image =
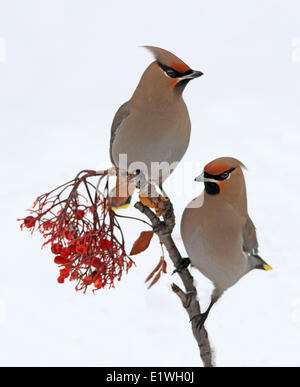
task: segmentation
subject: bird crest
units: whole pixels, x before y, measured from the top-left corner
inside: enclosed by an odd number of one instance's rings
[[[180,73],[184,73],[187,71],[191,70],[189,66],[179,58],[177,56],[166,50],[158,47],[150,46],[143,46],[141,47],[145,48],[150,51],[158,62],[163,64],[172,68]]]
[[[235,168],[240,167],[246,169],[247,169],[243,163],[238,160],[234,158],[228,157],[223,157],[214,160],[209,163],[205,166],[204,171],[210,175],[218,175],[232,168]]]

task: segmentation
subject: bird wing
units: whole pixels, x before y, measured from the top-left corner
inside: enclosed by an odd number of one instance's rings
[[[117,132],[117,130],[125,119],[129,116],[130,112],[130,106],[129,101],[127,101],[119,108],[114,117],[111,128],[110,148],[110,157],[113,164],[115,165],[115,163],[112,156],[112,146],[116,136]]]
[[[243,250],[247,253],[254,255],[258,253],[258,244],[256,232],[256,229],[250,217],[248,215],[248,217],[245,224],[243,228]]]

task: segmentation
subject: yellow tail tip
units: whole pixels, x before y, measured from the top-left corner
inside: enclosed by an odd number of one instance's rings
[[[267,264],[265,264],[263,265],[264,269],[264,270],[268,271],[273,270],[273,268]]]
[[[109,208],[114,211],[121,209],[125,209],[129,207],[130,205],[130,203],[126,203],[128,204],[124,204],[119,206],[110,206],[112,207],[106,206],[106,210],[110,209]]]
[[[121,209],[125,209],[129,207],[131,202],[131,196],[128,196],[125,201],[124,198],[115,198],[113,197],[108,200],[108,205],[106,206],[106,210],[110,209],[109,208],[114,211]]]

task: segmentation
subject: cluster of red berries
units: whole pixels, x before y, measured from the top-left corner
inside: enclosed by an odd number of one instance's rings
[[[79,202],[80,195],[72,191],[72,195],[65,200],[61,200],[60,193],[54,199],[48,194],[39,197],[35,203],[31,215],[19,220],[23,221],[21,228],[26,227],[32,232],[36,229],[40,231],[47,241],[42,245],[51,244],[51,251],[55,256],[54,261],[59,267],[58,283],[64,283],[66,279],[77,282],[76,289],[86,291],[91,284],[94,291],[106,287],[114,287],[114,280],[120,280],[123,272],[127,272],[134,262],[126,255],[122,233],[117,234],[120,230],[113,211],[107,209],[104,202],[93,203],[90,207]]]

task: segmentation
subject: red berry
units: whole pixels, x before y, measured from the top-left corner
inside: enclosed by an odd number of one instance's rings
[[[60,254],[61,250],[62,250],[62,246],[59,244],[53,244],[51,248],[52,253],[56,255]]]
[[[98,269],[97,269],[100,273],[105,274],[106,272],[106,264],[105,263],[101,263]]]
[[[66,268],[62,269],[60,271],[60,276],[66,278],[69,276],[70,272],[70,270]]]
[[[96,289],[100,289],[103,285],[102,279],[97,279],[94,284],[94,285]]]
[[[99,264],[101,262],[99,258],[94,258],[92,261],[91,265],[96,268]]]
[[[66,248],[62,248],[61,251],[60,255],[64,258],[66,258],[70,256],[72,252],[71,248],[65,247]]]
[[[65,279],[64,277],[60,276],[57,278],[57,282],[60,283],[64,283]]]
[[[82,279],[82,281],[87,285],[88,285],[92,284],[93,280],[94,279],[90,276],[88,276]]]
[[[69,261],[65,258],[64,258],[61,256],[57,256],[54,258],[54,262],[59,265],[66,265]]]
[[[82,255],[84,255],[87,251],[87,247],[83,245],[77,245],[76,248],[76,252]]]
[[[36,220],[33,216],[28,216],[24,219],[24,223],[25,227],[30,228],[34,227]]]

